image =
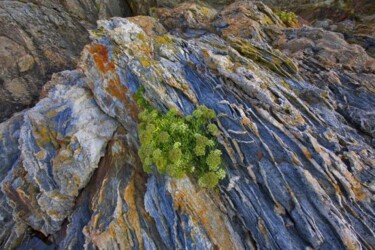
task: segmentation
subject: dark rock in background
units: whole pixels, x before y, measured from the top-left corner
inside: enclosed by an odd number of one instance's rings
[[[329,18],[337,21],[341,21],[350,18],[370,15],[375,14],[375,6],[373,0],[331,0],[327,1],[321,0],[260,0],[272,8],[285,9],[293,11],[304,17],[305,19],[310,20],[321,20],[325,18]]]
[[[317,26],[336,32],[342,33],[348,42],[361,45],[367,52],[371,56],[375,58],[375,2],[372,0],[335,0],[331,1],[315,0],[261,0],[270,6],[274,9],[281,9],[295,12],[303,18],[312,22]]]
[[[0,71],[0,122],[11,116],[15,112],[19,111],[37,102],[42,85],[50,78],[53,73],[68,69],[74,69],[83,46],[89,42],[89,35],[87,29],[95,28],[97,19],[112,16],[130,16],[130,11],[125,2],[119,0],[111,1],[90,1],[86,0],[66,1],[47,0],[19,1],[9,1],[1,0],[0,5],[0,60],[1,64]]]

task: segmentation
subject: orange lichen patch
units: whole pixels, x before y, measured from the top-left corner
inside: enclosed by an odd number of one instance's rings
[[[87,49],[92,57],[98,69],[102,74],[102,79],[103,84],[108,84],[104,88],[108,93],[110,95],[121,101],[125,106],[125,110],[129,111],[129,115],[136,121],[139,112],[136,103],[132,99],[128,97],[127,92],[128,94],[128,89],[122,84],[119,77],[117,73],[115,64],[109,60],[109,55],[108,48],[103,45],[99,44],[94,44],[87,47]]]
[[[115,97],[124,103],[125,107],[132,119],[137,121],[138,117],[139,110],[137,105],[135,101],[127,96],[128,90],[124,85],[122,85],[118,77],[114,80],[110,79],[108,82],[108,86],[106,89],[110,95]]]
[[[312,159],[312,155],[310,151],[305,147],[302,147],[301,149],[303,153],[307,159]]]
[[[136,245],[132,238],[131,233],[123,216],[119,216],[114,218],[109,226],[106,231],[102,232],[98,232],[94,229],[92,231],[86,227],[85,232],[90,235],[90,237],[94,245],[100,249],[108,249],[115,245],[120,249],[131,249]]]
[[[350,182],[352,186],[351,188],[355,196],[358,201],[362,201],[369,197],[369,193],[365,187],[349,173],[346,177],[349,182]]]
[[[34,136],[36,143],[40,148],[43,148],[44,147],[50,143],[56,148],[58,148],[58,145],[56,141],[56,136],[55,132],[50,130],[46,125],[34,123],[32,128],[32,132]]]
[[[134,182],[134,174],[132,179],[126,188],[124,194],[124,199],[127,203],[128,207],[127,217],[132,228],[135,232],[138,242],[142,242],[141,223],[140,225],[138,210],[136,204],[135,196],[136,192]]]
[[[127,98],[126,94],[128,90],[126,87],[121,84],[118,78],[116,79],[109,79],[108,81],[108,85],[106,89],[111,96],[113,96],[122,101],[127,102]]]
[[[341,197],[343,197],[343,195],[339,185],[334,183],[331,184],[333,185],[337,195]]]
[[[267,241],[268,239],[268,235],[265,227],[264,224],[263,220],[259,219],[258,222],[258,227],[263,236]]]
[[[116,207],[113,212],[112,219],[108,227],[104,228],[98,223],[100,219],[103,215],[100,214],[100,212],[94,216],[88,226],[85,227],[85,233],[89,235],[92,240],[93,244],[100,249],[107,249],[112,247],[110,246],[117,245],[121,249],[131,249],[136,245],[135,241],[141,242],[141,237],[139,217],[136,210],[135,206],[132,206],[134,198],[134,194],[132,188],[134,188],[134,183],[132,180],[129,185],[125,191],[124,197],[126,201],[129,206],[129,212],[127,213],[122,209],[124,200],[119,196],[117,197],[116,202]],[[105,194],[102,195],[97,202],[103,202],[105,199]],[[133,230],[136,233],[137,239],[133,239],[132,235]],[[120,194],[121,190],[118,190],[118,194]]]
[[[187,212],[194,219],[198,219],[193,223],[200,223],[204,228],[207,234],[213,243],[219,249],[237,249],[238,247],[235,243],[231,234],[224,225],[226,224],[226,220],[225,216],[216,204],[220,202],[220,198],[213,198],[214,194],[205,189],[196,190],[194,186],[188,178],[178,180],[172,179],[170,183],[170,191],[173,197],[174,204],[176,208]]]
[[[109,71],[114,71],[115,67],[114,63],[109,61],[109,57],[108,48],[103,45],[99,44],[93,44],[87,47],[87,48],[92,57],[96,64],[96,66],[102,73],[106,73]]]

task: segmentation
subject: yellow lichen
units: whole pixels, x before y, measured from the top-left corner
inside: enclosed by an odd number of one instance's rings
[[[143,41],[145,41],[145,37],[143,33],[138,33],[137,36],[137,38]]]
[[[169,35],[167,33],[166,35],[160,36],[156,36],[154,39],[155,42],[160,45],[162,44],[166,44],[168,45],[173,44],[173,42]]]
[[[140,61],[143,67],[150,67],[151,66],[151,62],[150,61],[145,59],[141,59]]]

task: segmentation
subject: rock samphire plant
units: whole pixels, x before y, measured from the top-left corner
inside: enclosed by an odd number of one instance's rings
[[[289,27],[293,27],[294,25],[298,24],[298,17],[294,12],[282,11],[276,11],[275,13],[281,20],[285,25]]]
[[[143,96],[143,90],[139,90],[136,94],[137,103],[143,110],[139,115],[139,119],[138,132],[141,145],[139,151],[139,155],[145,171],[151,173],[154,165],[158,172],[163,174],[166,173],[170,176],[180,178],[187,174],[189,174],[197,178],[200,186],[211,188],[215,187],[221,179],[225,177],[226,173],[223,168],[222,161],[222,153],[218,146],[217,140],[218,128],[212,121],[216,116],[215,112],[205,106],[199,106],[193,111],[191,115],[183,116],[179,115],[176,109],[171,109],[165,114],[154,108]]]

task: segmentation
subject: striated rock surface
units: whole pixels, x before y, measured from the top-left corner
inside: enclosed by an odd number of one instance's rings
[[[373,249],[375,242],[375,218],[374,213],[375,171],[374,133],[375,125],[375,60],[360,46],[347,43],[341,34],[314,27],[287,29],[276,15],[262,2],[238,1],[220,10],[187,2],[173,9],[167,8],[156,9],[151,17],[115,18],[99,21],[97,30],[91,32],[91,43],[84,48],[77,70],[56,73],[42,91],[42,98],[35,107],[14,116],[0,126],[1,187],[0,200],[1,229],[0,244],[2,248],[29,248],[34,245],[66,249]],[[176,179],[155,173],[148,175],[144,173],[138,156],[137,115],[139,111],[132,94],[141,86],[145,88],[145,98],[162,111],[175,107],[185,114],[190,114],[195,106],[204,104],[218,113],[216,122],[220,130],[219,142],[224,154],[227,176],[216,190],[201,189],[192,176]]]
[[[102,113],[88,90],[83,87],[85,82],[83,76],[76,71],[62,73],[54,78],[53,86],[46,97],[33,108],[20,115],[14,117],[4,125],[0,134],[4,135],[0,154],[5,163],[2,167],[2,190],[6,197],[7,203],[12,209],[18,226],[18,222],[25,223],[35,230],[47,235],[51,234],[59,230],[63,221],[72,211],[75,199],[78,195],[80,190],[88,183],[92,174],[97,167],[100,159],[103,155],[107,143],[112,137],[117,125],[115,121]],[[5,235],[13,231],[3,231]]]

